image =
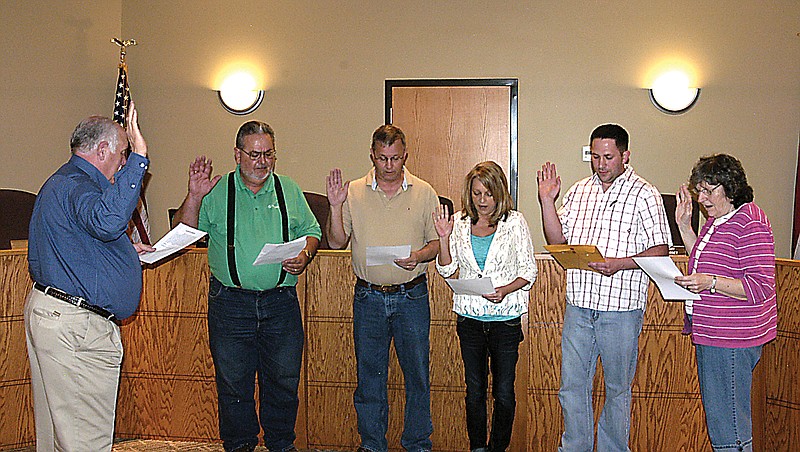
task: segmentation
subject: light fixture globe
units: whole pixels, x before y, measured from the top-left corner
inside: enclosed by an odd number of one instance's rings
[[[693,107],[699,98],[700,88],[695,88],[689,87],[689,79],[683,72],[677,71],[672,71],[659,76],[654,82],[652,88],[648,90],[650,98],[655,107],[666,114],[677,115],[684,113]]]
[[[255,80],[250,74],[242,72],[237,72],[227,77],[222,84],[218,93],[220,101],[224,109],[229,112],[236,115],[245,115],[251,113],[257,109],[263,101],[265,91],[256,89],[256,84]]]

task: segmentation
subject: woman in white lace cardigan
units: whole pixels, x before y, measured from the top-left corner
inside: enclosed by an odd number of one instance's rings
[[[442,205],[434,214],[440,249],[436,264],[438,272],[444,277],[451,277],[458,269],[460,279],[491,278],[495,291],[481,296],[454,294],[453,310],[457,315],[457,328],[466,380],[466,400],[467,428],[471,451],[503,451],[509,446],[515,410],[514,383],[519,344],[523,339],[521,316],[527,312],[529,291],[537,275],[533,246],[527,222],[521,213],[512,209],[513,205],[504,171],[494,162],[488,161],[477,164],[466,176],[461,198],[464,209],[451,217],[446,206]],[[487,414],[486,397],[489,368],[492,372],[494,408],[491,432],[487,441]]]

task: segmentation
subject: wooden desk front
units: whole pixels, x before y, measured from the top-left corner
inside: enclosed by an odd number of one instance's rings
[[[138,313],[123,326],[125,353],[120,388],[116,436],[122,438],[155,438],[198,441],[217,441],[216,398],[206,325],[208,267],[204,250],[193,250],[144,272],[144,292]],[[302,448],[351,450],[359,445],[352,398],[356,382],[352,337],[352,289],[354,281],[348,252],[322,251],[298,283],[306,334],[297,445]],[[681,336],[682,304],[663,301],[652,285],[640,343],[639,363],[633,389],[631,450],[709,450],[699,393],[693,347],[687,337]],[[510,450],[556,450],[563,423],[557,396],[560,370],[560,338],[564,304],[564,272],[547,256],[538,256],[539,276],[532,290],[528,316],[524,316],[525,341],[521,344],[517,380],[517,416]],[[754,383],[754,428],[760,450],[789,450],[800,438],[800,380],[795,376],[800,368],[800,314],[796,313],[800,291],[800,262],[782,259],[777,261],[780,319],[778,339],[765,347]],[[34,443],[33,420],[22,311],[24,300],[31,287],[24,250],[0,251],[0,449],[20,447]],[[428,279],[431,292],[431,381],[435,450],[468,450],[465,426],[463,373],[449,289],[431,266]],[[393,355],[389,376],[390,422],[388,437],[391,448],[398,448],[402,430],[403,384],[397,361]],[[597,416],[603,399],[602,372],[598,372],[594,395]],[[675,258],[681,268],[686,258]]]

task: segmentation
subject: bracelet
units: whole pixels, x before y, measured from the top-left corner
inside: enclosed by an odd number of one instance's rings
[[[313,254],[306,249],[304,247],[303,251],[306,256],[311,260],[314,258],[314,254]]]
[[[715,294],[716,292],[717,276],[712,276],[712,281],[711,285],[709,289],[710,294]]]

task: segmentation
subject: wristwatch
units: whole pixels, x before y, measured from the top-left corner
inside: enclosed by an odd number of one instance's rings
[[[303,253],[310,259],[308,260],[312,260],[314,256],[309,250],[304,248],[303,251]]]
[[[716,292],[717,276],[712,276],[712,281],[709,291],[711,294],[715,294]]]

